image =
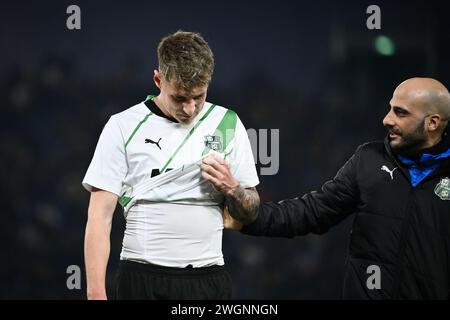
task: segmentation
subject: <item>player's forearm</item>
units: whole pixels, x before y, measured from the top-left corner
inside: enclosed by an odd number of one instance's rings
[[[231,216],[235,219],[244,224],[248,224],[252,222],[257,218],[260,201],[258,193],[255,188],[251,188],[245,189],[239,186],[235,190],[227,195],[226,200],[226,205],[228,206],[228,210]]]
[[[87,295],[88,299],[106,299],[105,279],[108,260],[110,252],[110,236],[111,224],[106,221],[100,221],[93,219],[88,221],[86,228],[85,239],[85,245],[84,249],[85,253],[85,260],[87,279]]]

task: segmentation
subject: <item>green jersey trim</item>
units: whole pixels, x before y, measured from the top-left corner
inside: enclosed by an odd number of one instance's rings
[[[125,208],[127,204],[131,201],[133,197],[122,196],[119,200],[119,204],[124,208]]]
[[[187,141],[192,135],[198,126],[202,123],[204,119],[206,119],[208,115],[209,115],[216,105],[214,104],[213,104],[203,116],[195,125],[190,131],[179,146],[178,147],[173,154],[168,160],[165,165],[161,168],[160,173],[163,173],[164,171],[168,166],[179,151],[184,145]]]
[[[219,149],[224,153],[228,145],[233,139],[235,135],[235,131],[237,119],[237,114],[231,110],[227,110],[218,126],[217,127],[213,135],[222,139],[223,142]],[[206,155],[211,148],[207,144],[201,155]]]
[[[151,112],[150,113],[146,115],[142,121],[140,121],[138,125],[137,125],[128,139],[125,144],[125,149],[141,126],[142,126],[142,124],[146,122],[149,117],[150,116],[154,113]],[[153,100],[155,97],[156,96],[148,95],[144,102],[145,102],[149,100]]]

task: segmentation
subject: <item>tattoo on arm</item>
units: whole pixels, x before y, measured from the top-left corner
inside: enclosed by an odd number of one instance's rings
[[[254,221],[257,217],[260,200],[257,190],[254,187],[245,189],[240,186],[234,193],[226,197],[226,204],[228,208],[230,215],[235,219],[244,224],[249,224]]]

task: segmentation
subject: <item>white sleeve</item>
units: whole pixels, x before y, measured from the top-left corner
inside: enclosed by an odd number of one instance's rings
[[[231,171],[233,175],[239,182],[243,188],[254,187],[259,184],[259,180],[256,169],[252,150],[246,129],[238,116],[237,119],[235,133],[235,140],[234,145],[228,160],[230,165]]]
[[[106,124],[100,136],[91,162],[84,178],[82,184],[86,190],[91,191],[93,187],[114,193],[119,196],[122,188],[122,183],[127,173],[128,169],[125,152],[124,140],[119,126],[113,115]]]

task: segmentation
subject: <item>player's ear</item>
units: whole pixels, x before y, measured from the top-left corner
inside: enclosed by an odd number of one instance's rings
[[[154,74],[153,79],[156,86],[160,89],[161,89],[161,79],[160,72],[158,70],[154,70]]]
[[[438,128],[441,122],[441,118],[440,115],[436,114],[432,114],[430,118],[428,124],[428,131],[436,131]]]

